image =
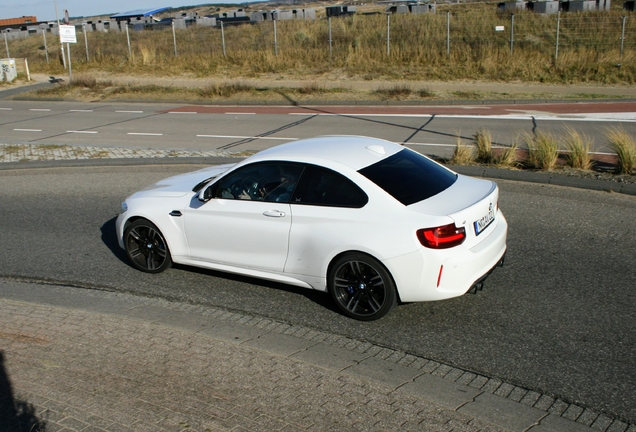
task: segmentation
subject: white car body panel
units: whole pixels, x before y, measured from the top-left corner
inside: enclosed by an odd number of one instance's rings
[[[290,204],[243,200],[214,199],[202,204],[197,208],[188,207],[182,210],[185,233],[190,250],[190,257],[195,260],[212,262],[228,265],[277,272],[283,272],[287,257],[289,232],[291,227]]]

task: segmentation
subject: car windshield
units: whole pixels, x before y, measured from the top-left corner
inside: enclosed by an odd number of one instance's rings
[[[360,173],[372,181],[404,205],[409,205],[429,198],[447,189],[457,180],[457,175],[444,168],[426,157],[409,149],[404,149],[396,154],[360,170]]]

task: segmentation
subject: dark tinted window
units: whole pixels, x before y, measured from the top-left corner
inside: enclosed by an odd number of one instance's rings
[[[359,171],[363,175],[372,181],[403,204],[409,205],[431,197],[443,191],[452,185],[458,177],[424,156],[410,150],[405,149],[396,154]]]
[[[340,174],[328,169],[312,165],[308,165],[302,175],[297,187],[291,203],[296,204],[318,205],[323,206],[343,207],[362,208],[368,201],[368,197],[361,189],[350,180]]]

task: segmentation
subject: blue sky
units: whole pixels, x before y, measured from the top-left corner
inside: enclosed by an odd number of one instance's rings
[[[176,7],[201,4],[221,3],[212,1],[198,0],[185,1],[181,0],[113,0],[105,1],[97,0],[0,0],[0,19],[13,18],[25,16],[35,16],[39,21],[55,20],[56,16],[55,5],[56,1],[59,15],[61,20],[66,8],[71,16],[86,16],[107,15],[139,9],[155,9],[163,7]],[[244,1],[230,0],[222,0],[222,3],[239,3]]]

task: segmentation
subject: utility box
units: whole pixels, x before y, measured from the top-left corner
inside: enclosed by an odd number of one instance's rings
[[[13,82],[17,77],[17,70],[16,66],[15,59],[11,59],[5,58],[7,59],[0,59],[0,67],[1,69],[0,74],[2,81]]]

